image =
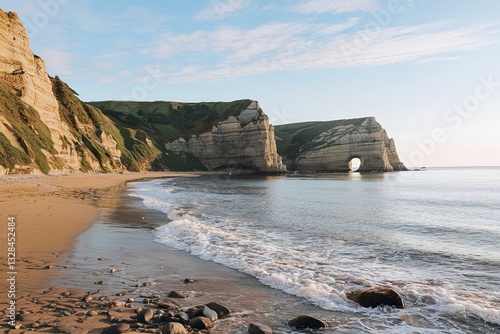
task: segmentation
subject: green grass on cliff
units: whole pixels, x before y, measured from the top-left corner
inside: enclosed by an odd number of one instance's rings
[[[4,134],[0,139],[0,164],[9,168],[14,168],[15,165],[35,167],[47,174],[50,170],[49,162],[43,151],[47,151],[49,155],[57,153],[54,147],[50,132],[46,125],[42,122],[37,111],[23,103],[17,95],[16,92],[0,81],[0,112],[12,126],[12,131],[14,135],[23,149],[22,151],[12,146]]]
[[[148,145],[145,134],[138,136],[136,131],[125,128],[118,127],[105,115],[98,109],[92,106],[82,102],[76,97],[75,92],[57,77],[53,78],[53,91],[60,105],[60,113],[69,126],[72,133],[83,145],[81,156],[84,160],[83,150],[89,151],[98,160],[102,170],[106,172],[115,170],[119,167],[102,145],[99,137],[103,132],[112,136],[117,143],[117,147],[122,153],[120,160],[123,165],[130,171],[140,171],[146,169],[150,164],[161,156],[161,151],[155,147]],[[82,172],[90,167],[87,162],[83,160]]]
[[[151,162],[153,169],[158,170],[167,169],[179,171],[200,170],[207,169],[197,158],[191,155],[180,156],[171,151],[166,151],[165,144],[181,137],[188,139],[193,135],[197,135],[211,130],[214,125],[232,116],[237,116],[251,104],[252,100],[239,100],[231,102],[212,102],[190,103],[166,102],[162,101],[148,102],[122,101],[112,101],[90,102],[89,104],[99,109],[115,123],[124,139],[125,148],[130,152],[125,159],[137,160],[144,156],[145,145],[140,142],[139,136],[148,137],[161,154]]]
[[[320,142],[314,144],[312,141],[318,138],[320,134],[338,126],[349,125],[360,126],[367,118],[358,118],[356,119],[349,119],[329,121],[304,122],[275,126],[275,134],[277,138],[277,150],[280,155],[292,160],[298,157],[301,153],[312,149],[316,146],[324,144]]]
[[[245,109],[251,104],[252,100],[239,100],[231,102],[216,102],[184,103],[159,101],[151,102],[119,101],[112,101],[90,102],[90,104],[100,109],[108,116],[125,126],[132,128],[154,133],[156,138],[164,143],[172,141],[180,137],[188,139],[193,134],[197,135],[211,130],[214,125],[221,121],[225,120],[231,116],[235,116]]]

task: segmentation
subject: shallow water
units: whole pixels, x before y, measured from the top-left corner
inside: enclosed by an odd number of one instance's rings
[[[263,284],[285,293],[272,302],[274,308],[291,315],[296,307],[313,304],[318,315],[335,326],[337,333],[492,333],[500,331],[500,212],[500,169],[496,168],[433,169],[423,172],[372,174],[295,175],[259,178],[252,177],[240,178],[213,176],[167,179],[134,183],[129,193],[142,201],[142,205],[165,213],[168,217],[157,217],[162,224],[154,229],[149,242],[155,241],[167,252],[174,248],[253,276]],[[402,294],[406,304],[405,311],[388,308],[364,309],[345,299],[345,292],[362,287],[381,284],[392,286]],[[292,333],[286,327],[277,325],[280,333]],[[280,298],[287,295],[297,299]]]

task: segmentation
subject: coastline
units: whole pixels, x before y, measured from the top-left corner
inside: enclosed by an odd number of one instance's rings
[[[6,322],[6,308],[12,299],[7,295],[8,285],[6,281],[9,272],[7,242],[9,218],[15,217],[15,279],[15,298],[18,302],[17,310],[23,307],[22,301],[32,294],[45,290],[55,276],[54,269],[61,259],[60,255],[70,250],[74,244],[75,238],[90,227],[99,214],[99,208],[96,202],[108,193],[118,193],[126,189],[127,182],[149,179],[183,176],[197,176],[192,173],[152,172],[150,173],[94,174],[45,175],[3,176],[0,180],[0,201],[2,225],[1,244],[7,246],[0,253],[0,272],[2,276],[2,290],[7,292],[0,294],[0,314],[2,318],[1,325]]]
[[[119,319],[135,325],[136,309],[149,307],[142,302],[145,295],[174,303],[179,310],[214,302],[227,306],[233,312],[231,317],[216,322],[214,332],[240,333],[246,329],[249,323],[258,322],[281,327],[298,313],[315,313],[330,320],[331,324],[345,321],[334,317],[331,311],[320,310],[307,302],[263,285],[255,278],[224,266],[200,259],[185,252],[171,249],[153,241],[151,233],[155,226],[163,225],[168,217],[163,213],[142,207],[140,200],[126,194],[127,182],[182,176],[199,176],[200,173],[132,173],[116,174],[11,177],[0,179],[0,201],[2,208],[9,208],[6,214],[2,209],[6,228],[9,215],[16,216],[17,232],[16,323],[21,329],[10,329],[9,333],[22,333],[29,330],[49,332],[82,333],[99,333]],[[8,300],[7,293],[0,295],[0,327],[8,325]],[[174,290],[186,295],[186,299],[169,299],[167,294]],[[278,300],[294,307],[279,310],[279,316],[275,313]],[[184,284],[184,278],[195,278],[195,284]],[[120,305],[132,297],[136,302],[126,306]],[[94,300],[83,304],[83,298],[90,295]],[[4,277],[8,271],[4,265],[0,270]],[[129,331],[136,332],[148,327],[133,328]],[[1,253],[0,262],[7,263],[5,256]],[[117,273],[110,273],[110,268],[116,268]],[[93,310],[98,315],[88,316]]]

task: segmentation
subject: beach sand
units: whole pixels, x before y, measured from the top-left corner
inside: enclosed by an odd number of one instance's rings
[[[8,296],[11,289],[7,281],[8,277],[15,276],[16,311],[22,310],[28,297],[47,288],[49,283],[55,275],[53,270],[60,260],[60,254],[68,250],[73,244],[76,237],[91,226],[99,213],[99,209],[95,204],[101,195],[111,192],[118,192],[124,190],[128,181],[155,178],[182,176],[193,176],[193,173],[160,173],[89,174],[47,176],[40,175],[18,176],[4,176],[0,178],[0,217],[1,221],[0,244],[4,247],[0,252],[1,291],[0,302],[1,327],[5,328],[7,316],[6,308],[12,299]],[[15,267],[9,268],[7,259],[8,255],[7,239],[9,235],[8,224],[11,217],[15,217]],[[15,275],[8,274],[15,271]]]

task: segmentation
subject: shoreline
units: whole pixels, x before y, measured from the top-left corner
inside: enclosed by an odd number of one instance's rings
[[[213,302],[228,306],[232,313],[231,317],[216,322],[214,332],[242,333],[251,322],[258,322],[281,327],[299,311],[315,313],[317,308],[292,296],[263,285],[255,278],[218,264],[200,259],[185,252],[168,248],[152,241],[151,233],[155,226],[165,224],[166,214],[138,205],[139,200],[125,194],[128,182],[183,176],[200,176],[192,173],[132,173],[122,174],[17,177],[0,179],[0,203],[16,214],[19,227],[23,221],[30,223],[19,229],[16,292],[16,323],[21,329],[12,329],[7,333],[22,333],[29,330],[58,333],[99,333],[119,319],[133,326],[129,331],[134,332],[149,329],[136,321],[136,308],[150,308],[143,301],[144,297],[151,297],[155,312],[159,310],[154,301],[167,301],[176,305],[177,311]],[[7,324],[8,294],[1,294],[0,299],[1,327]],[[275,313],[277,302],[287,300],[294,308],[281,309],[279,317]],[[170,299],[167,293],[174,290],[186,295],[186,299]],[[184,278],[195,278],[195,284],[184,284]],[[58,243],[49,238],[59,230]],[[93,297],[93,302],[82,302],[87,295]],[[125,304],[129,298],[135,299],[136,303]],[[326,316],[334,314],[330,311],[321,311]],[[115,268],[118,272],[110,273],[110,268]],[[94,310],[97,315],[88,316]],[[0,272],[5,276],[4,266]],[[7,260],[0,257],[3,264]],[[143,220],[146,215],[146,227]],[[28,220],[38,215],[37,219]]]
[[[107,194],[119,193],[125,190],[128,182],[152,179],[183,176],[187,177],[198,176],[193,173],[161,172],[146,173],[96,174],[34,175],[4,176],[0,178],[0,200],[2,227],[1,244],[12,246],[10,250],[6,247],[0,253],[0,272],[2,276],[2,290],[7,292],[0,294],[0,312],[2,325],[7,322],[7,307],[12,300],[17,301],[16,312],[23,308],[22,301],[31,295],[46,289],[56,275],[53,269],[59,264],[62,254],[68,252],[75,243],[77,237],[90,228],[99,215],[100,209],[96,201]],[[15,277],[10,288],[7,279]],[[15,222],[14,228],[9,230],[9,222]],[[7,259],[12,257],[15,252],[15,263]]]

